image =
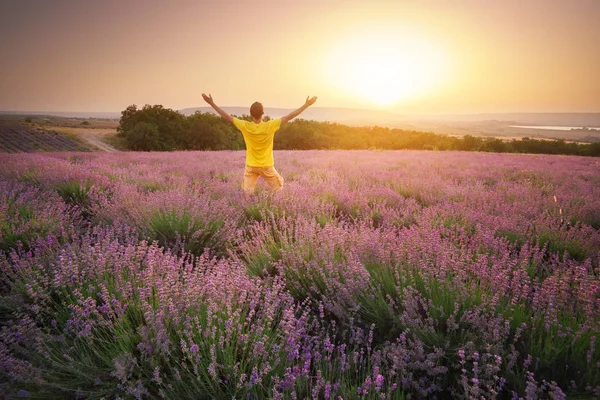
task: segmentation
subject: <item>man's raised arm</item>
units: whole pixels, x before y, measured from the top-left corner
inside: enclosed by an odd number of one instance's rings
[[[233,124],[233,117],[227,113],[215,104],[210,93],[207,97],[207,95],[203,93],[202,96],[205,101],[226,120],[231,123]]]
[[[287,122],[301,114],[301,113],[316,102],[317,98],[318,97],[314,97],[310,98],[309,95],[306,100],[304,105],[296,110],[285,116],[281,118],[281,122],[282,124]]]

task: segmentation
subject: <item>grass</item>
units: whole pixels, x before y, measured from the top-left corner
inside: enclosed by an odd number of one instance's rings
[[[548,251],[559,256],[562,259],[567,256],[577,261],[582,262],[588,255],[587,250],[582,246],[580,244],[578,240],[565,240],[556,232],[548,230],[547,231],[543,231],[538,234],[538,245],[541,247],[546,247]]]
[[[103,140],[108,144],[118,150],[123,151],[127,151],[128,149],[128,145],[126,140],[124,137],[120,136],[116,133],[114,134],[108,134],[103,137]]]
[[[70,180],[62,182],[58,182],[53,185],[56,191],[60,196],[68,205],[75,206],[79,214],[83,219],[85,221],[90,221],[93,216],[92,206],[90,196],[90,190],[93,184],[89,181],[84,181],[82,182],[74,180]]]
[[[90,181],[81,182],[74,180],[67,180],[69,181],[55,183],[54,188],[61,197],[67,204],[79,206],[84,208],[90,205],[90,199],[89,194],[92,184]]]
[[[220,239],[218,233],[220,229],[224,224],[223,220],[219,218],[208,220],[204,220],[201,216],[191,214],[185,211],[181,213],[174,210],[167,211],[157,211],[151,217],[148,226],[148,232],[150,239],[155,240],[163,247],[177,249],[197,255],[201,255],[209,247],[216,255],[223,254],[226,250],[225,244]]]
[[[270,276],[275,276],[279,274],[279,272],[275,265],[276,262],[281,259],[281,247],[275,242],[269,242],[262,249],[251,254],[244,255],[244,258],[249,274],[256,277],[263,278]]]
[[[137,185],[140,191],[145,194],[163,190],[165,189],[164,186],[156,182],[148,180],[144,180],[146,181],[141,181],[137,182]]]
[[[17,180],[20,182],[29,183],[36,185],[40,184],[40,179],[39,177],[40,173],[38,170],[34,169],[29,169],[24,172],[18,176]]]
[[[335,220],[335,219],[333,215],[329,213],[319,213],[315,215],[315,219],[321,228],[323,228],[328,224],[332,224]]]
[[[424,207],[428,207],[430,205],[428,201],[424,198],[423,194],[419,188],[408,185],[404,185],[400,184],[401,185],[393,185],[392,188],[395,192],[399,194],[405,198],[411,198],[415,200],[418,204]]]
[[[36,240],[41,237],[45,237],[49,234],[57,230],[59,223],[57,216],[53,215],[38,215],[42,211],[35,209],[32,204],[25,203],[24,204],[17,194],[16,197],[6,197],[0,200],[6,206],[4,215],[0,215],[0,251],[8,254],[14,249],[20,248],[25,251],[29,250]]]

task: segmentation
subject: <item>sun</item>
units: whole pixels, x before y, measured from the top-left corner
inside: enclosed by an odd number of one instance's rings
[[[424,95],[433,90],[443,81],[447,65],[447,58],[441,49],[432,42],[416,34],[403,32],[395,35],[387,33],[363,33],[352,36],[336,44],[329,54],[329,82],[335,84],[338,90],[349,96],[358,97],[381,106],[387,106]]]

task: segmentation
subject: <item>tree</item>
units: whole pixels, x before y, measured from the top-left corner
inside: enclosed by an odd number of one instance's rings
[[[232,125],[228,123],[219,116],[209,113],[198,112],[188,117],[187,122],[189,127],[183,136],[183,142],[187,149],[200,150],[220,150],[231,149],[238,150],[244,148],[243,138],[240,132]]]
[[[119,134],[125,138],[127,142],[132,144],[136,149],[153,150],[172,150],[185,148],[182,142],[181,136],[186,129],[185,122],[185,117],[181,114],[171,109],[167,109],[160,105],[145,105],[140,111],[136,105],[129,105],[122,113],[118,130]],[[147,137],[152,140],[145,144],[140,143],[140,137]],[[150,130],[150,125],[154,128]],[[146,125],[139,125],[141,123]]]
[[[134,105],[129,105],[126,109],[121,112],[121,117],[119,122],[119,126],[116,131],[122,136],[126,136],[127,132],[132,131],[136,123],[136,116],[138,112],[137,105],[133,104]]]
[[[160,146],[160,137],[158,129],[156,125],[146,122],[138,122],[132,130],[127,134],[126,139],[128,146],[133,150],[144,151],[157,150]]]

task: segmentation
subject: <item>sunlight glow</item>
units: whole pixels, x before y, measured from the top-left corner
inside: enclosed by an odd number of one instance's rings
[[[394,34],[381,32],[377,33],[359,34],[348,38],[341,43],[336,44],[329,54],[328,72],[331,83],[335,84],[339,90],[350,96],[360,96],[381,106],[388,106],[401,101],[415,98],[438,88],[448,73],[448,57],[434,43],[415,33],[405,32],[398,32]]]

